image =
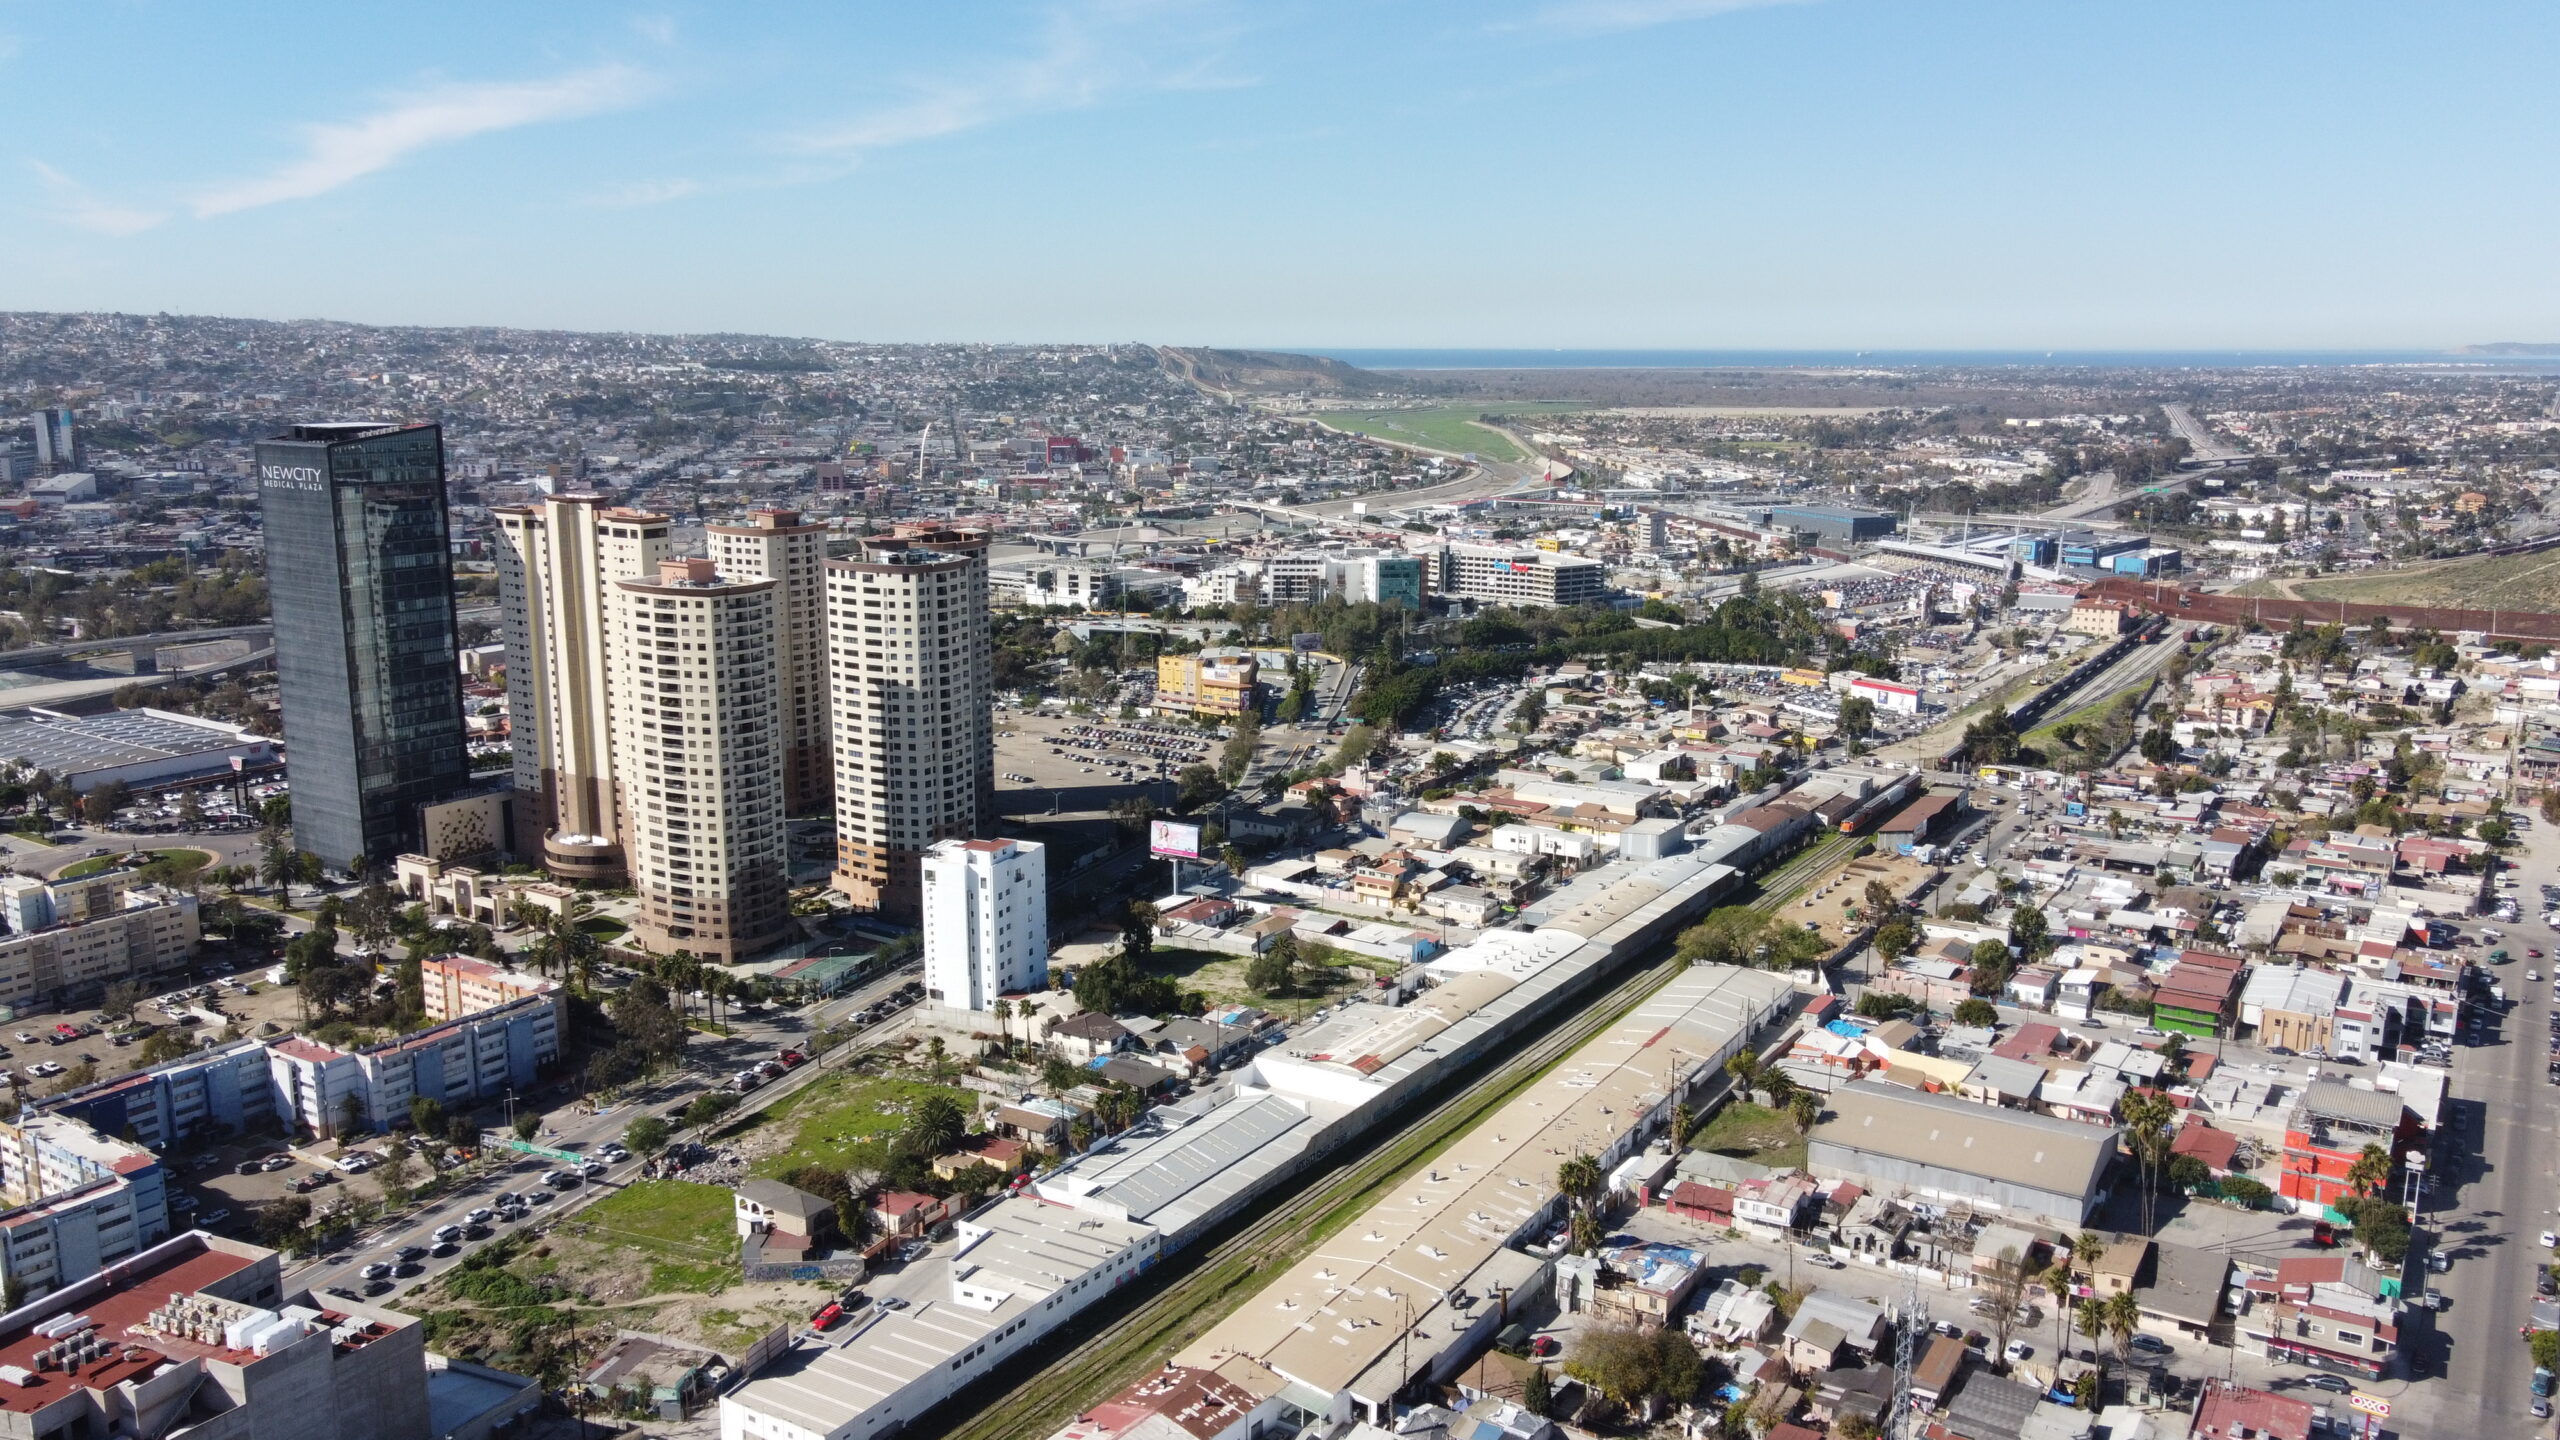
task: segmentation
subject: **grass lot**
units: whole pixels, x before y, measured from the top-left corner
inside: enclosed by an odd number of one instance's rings
[[[2542,552],[2508,556],[2479,556],[2296,582],[2295,590],[2304,598],[2382,604],[2414,604],[2560,612],[2560,553]]]
[[[1806,1162],[1808,1143],[1787,1116],[1739,1098],[1725,1106],[1689,1143],[1695,1148],[1778,1168],[1801,1168]]]
[[[201,872],[212,865],[215,857],[205,851],[183,847],[144,851],[148,858],[138,871],[139,878],[147,882],[182,886],[194,881]],[[88,857],[64,869],[57,878],[67,880],[83,878],[121,867],[126,856],[118,855]]]
[[[570,1223],[596,1227],[598,1241],[625,1243],[668,1252],[689,1270],[721,1255],[734,1254],[732,1195],[725,1187],[675,1180],[638,1180],[588,1206]]]
[[[1482,403],[1419,409],[1325,411],[1313,418],[1336,429],[1367,435],[1378,439],[1455,453],[1471,453],[1495,461],[1518,461],[1527,458],[1518,448],[1498,433],[1477,422],[1476,416],[1487,413],[1518,414],[1563,412],[1585,408],[1564,403],[1487,405]]]
[[[578,923],[578,928],[608,944],[628,933],[629,927],[623,922],[610,916],[595,915],[582,918]]]
[[[907,1115],[924,1098],[940,1093],[956,1101],[967,1114],[973,1103],[969,1092],[920,1082],[835,1071],[747,1122],[745,1128],[788,1127],[790,1138],[779,1151],[756,1160],[751,1168],[760,1175],[779,1176],[805,1165],[824,1164],[838,1169],[885,1160],[888,1140],[905,1124]]]
[[[1389,962],[1347,952],[1332,952],[1342,963],[1281,996],[1266,996],[1254,991],[1246,982],[1248,957],[1169,946],[1152,951],[1144,966],[1150,973],[1171,978],[1183,989],[1200,991],[1214,1003],[1251,1005],[1296,1019],[1369,980],[1374,974],[1391,974],[1395,968]]]

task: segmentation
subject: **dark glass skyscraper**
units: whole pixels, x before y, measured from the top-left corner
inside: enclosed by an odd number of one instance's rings
[[[453,797],[470,784],[462,714],[441,433],[433,424],[335,423],[297,426],[255,449],[296,842],[335,869],[361,854],[378,863],[421,846],[419,806]]]

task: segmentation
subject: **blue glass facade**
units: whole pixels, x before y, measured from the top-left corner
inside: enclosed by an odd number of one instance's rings
[[[297,426],[256,449],[296,845],[338,869],[360,854],[377,863],[420,847],[419,806],[453,797],[470,784],[461,705],[443,456],[439,426],[360,423]]]

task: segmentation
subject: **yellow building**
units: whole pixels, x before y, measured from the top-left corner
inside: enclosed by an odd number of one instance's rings
[[[1251,652],[1239,649],[1211,649],[1192,655],[1159,656],[1155,704],[1158,709],[1228,717],[1241,716],[1252,701],[1259,665]]]

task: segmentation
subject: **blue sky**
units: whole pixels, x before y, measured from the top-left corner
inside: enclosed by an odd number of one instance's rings
[[[1130,340],[1272,346],[2342,347],[2560,340],[2550,77],[2560,66],[2560,5],[2418,0],[1503,0],[1321,4],[1306,0],[944,0],[930,4],[184,4],[169,0],[0,0],[0,174],[15,170],[0,240],[0,308],[153,310],[411,323],[746,331],[882,340]]]

